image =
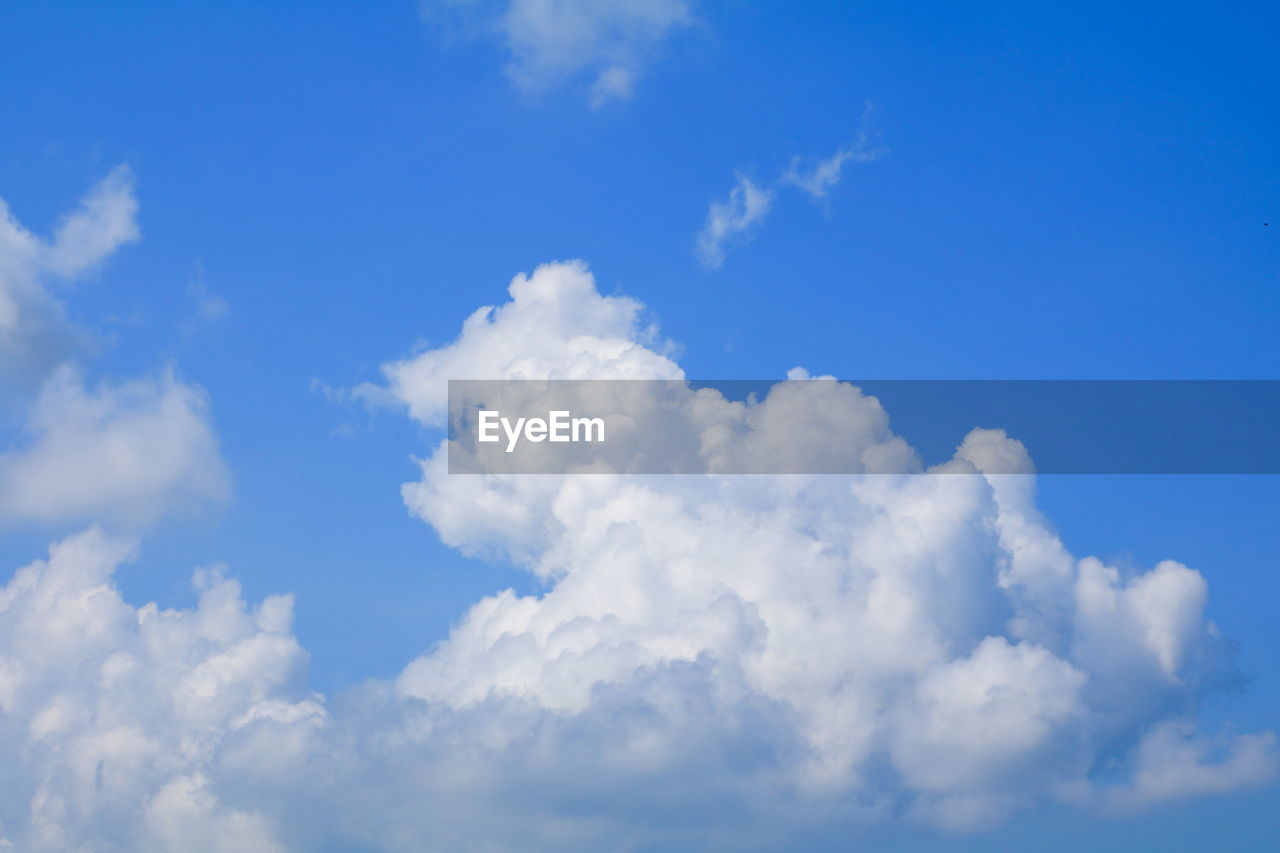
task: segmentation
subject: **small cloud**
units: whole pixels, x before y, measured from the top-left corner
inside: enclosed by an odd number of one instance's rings
[[[309,390],[323,398],[328,404],[349,410],[353,408],[362,409],[366,415],[371,416],[382,411],[403,411],[405,403],[388,388],[368,382],[361,382],[352,387],[332,385],[314,377],[309,382]],[[362,424],[341,422],[330,430],[330,435],[345,440],[353,440],[371,431],[372,427],[370,417]]]
[[[51,288],[51,280],[75,278],[104,262],[119,246],[139,239],[133,174],[128,166],[120,165],[86,193],[78,208],[64,218],[49,241],[30,232],[11,214],[7,205],[0,198],[0,384],[14,383],[15,387],[34,388],[68,355],[84,346],[83,335],[66,320],[62,304]]]
[[[653,53],[672,31],[694,23],[689,0],[629,0],[625,2],[600,2],[596,0],[505,0],[496,3],[483,0],[422,0],[420,7],[423,18],[437,23],[448,33],[497,38],[510,54],[506,72],[515,85],[529,92],[544,91],[571,80],[587,78],[587,97],[592,107],[631,97],[636,78]]]
[[[64,366],[49,379],[31,410],[20,441],[14,447],[0,448],[0,520],[53,521],[104,517],[127,524],[143,524],[175,511],[205,510],[223,505],[229,496],[230,480],[210,421],[206,397],[201,389],[179,381],[172,371],[119,384],[87,387],[78,371]]]
[[[813,158],[793,157],[787,169],[780,178],[780,184],[798,187],[817,200],[823,197],[842,180],[844,167],[848,163],[867,163],[879,159],[888,150],[875,143],[871,122],[873,107],[867,104],[856,136],[852,143],[839,149],[827,158]]]
[[[631,96],[634,82],[634,72],[621,66],[611,66],[603,71],[591,87],[589,99],[592,107],[596,108],[601,106],[609,100],[625,100]]]
[[[195,314],[195,319],[199,321],[214,322],[225,318],[229,310],[229,306],[225,298],[209,291],[206,283],[203,265],[197,261],[192,279],[188,284],[186,289],[188,297],[194,302]]]
[[[342,407],[360,407],[369,415],[384,411],[403,411],[404,402],[387,388],[370,382],[361,382],[352,387],[331,385],[318,378],[313,377],[309,384],[310,391],[321,396],[329,404]],[[334,433],[349,437],[355,436],[354,426],[344,425],[335,429]]]
[[[56,231],[53,242],[44,249],[44,265],[50,270],[63,276],[72,276],[96,266],[120,246],[140,239],[140,233],[137,223],[138,202],[134,193],[135,182],[131,169],[124,164],[115,168],[85,196],[79,209],[64,219]]]
[[[178,329],[183,338],[190,338],[197,334],[204,326],[220,322],[228,316],[230,310],[228,301],[219,294],[210,292],[205,282],[203,266],[197,262],[191,279],[186,286],[186,294],[191,304],[191,313],[178,324]]]
[[[748,243],[755,230],[767,216],[774,198],[773,190],[758,186],[747,176],[739,174],[735,185],[725,200],[711,202],[706,222],[697,239],[697,251],[702,264],[708,268],[714,269],[723,265],[728,249]]]
[[[773,189],[758,185],[740,173],[735,186],[725,200],[711,203],[707,220],[697,239],[698,255],[704,267],[714,269],[722,265],[729,250],[747,243],[770,210],[775,194]],[[797,187],[816,199],[822,199],[842,178],[845,165],[849,163],[866,163],[879,159],[887,150],[876,142],[871,120],[872,105],[867,103],[854,141],[826,158],[811,158],[793,157],[788,167],[779,178],[776,185]]]
[[[1137,746],[1134,778],[1130,786],[1113,790],[1106,804],[1116,811],[1131,812],[1155,803],[1208,795],[1222,795],[1244,788],[1261,786],[1274,780],[1280,767],[1275,735],[1271,732],[1244,735],[1208,737],[1196,735],[1187,720],[1172,720],[1153,726]]]
[[[224,319],[228,312],[228,304],[224,298],[217,295],[202,292],[195,295],[196,301],[196,314],[199,319],[211,322]]]

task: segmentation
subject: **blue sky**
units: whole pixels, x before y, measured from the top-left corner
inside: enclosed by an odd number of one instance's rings
[[[506,4],[461,4],[462,14],[424,13],[414,2],[273,4],[17,3],[0,9],[0,196],[27,230],[45,236],[119,163],[132,169],[141,237],[54,293],[87,343],[74,354],[88,383],[120,382],[172,366],[181,381],[203,389],[232,488],[225,503],[140,526],[140,556],[114,575],[126,602],[192,607],[191,568],[224,562],[250,601],[293,592],[298,643],[310,653],[309,686],[331,698],[399,671],[446,637],[475,601],[509,587],[532,594],[546,586],[508,561],[467,557],[407,510],[400,491],[438,439],[428,426],[349,395],[362,383],[385,384],[381,365],[447,345],[476,307],[503,303],[511,276],[550,261],[585,258],[601,294],[639,299],[689,377],[780,378],[793,366],[849,378],[1280,378],[1280,105],[1272,45],[1279,20],[1265,5],[1082,4],[1028,8],[1026,4],[690,3],[687,19],[627,45],[631,92],[593,106],[589,88],[603,66],[592,54],[560,78],[512,74],[521,54],[492,24]],[[1208,616],[1236,646],[1247,689],[1203,697],[1202,725],[1251,732],[1275,729],[1280,703],[1275,670],[1279,485],[1273,478],[1065,477],[1041,477],[1039,506],[1070,553],[1141,571],[1172,557],[1208,579]],[[948,841],[962,849],[1257,849],[1275,830],[1275,785],[1105,817],[1059,805],[1020,812],[1008,823]],[[710,210],[744,178],[773,194],[767,213],[710,268],[696,250]],[[862,129],[884,150],[868,163],[846,162],[841,180],[820,199],[778,181],[794,158],[829,158]],[[14,570],[96,518],[0,521],[0,553]],[[864,831],[885,849],[933,849],[935,830],[890,822]],[[34,392],[14,385],[4,399],[5,431],[16,436]],[[833,846],[843,829],[813,830]]]

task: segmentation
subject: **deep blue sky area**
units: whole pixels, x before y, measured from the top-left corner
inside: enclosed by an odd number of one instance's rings
[[[283,590],[297,595],[297,636],[312,655],[312,683],[324,693],[389,676],[439,639],[476,598],[503,588],[537,589],[523,572],[459,556],[406,511],[398,490],[436,440],[398,413],[372,411],[317,391],[380,381],[379,366],[425,344],[447,343],[475,308],[504,301],[510,277],[552,259],[585,258],[605,293],[622,292],[646,304],[690,377],[779,378],[797,364],[817,373],[870,378],[1280,378],[1280,12],[1274,4],[730,2],[698,7],[698,21],[655,46],[629,99],[590,108],[576,79],[535,93],[511,85],[500,44],[451,35],[423,20],[414,2],[5,3],[0,8],[0,195],[24,226],[46,235],[92,184],[123,162],[136,173],[142,241],[121,248],[100,271],[60,292],[70,316],[94,335],[90,378],[122,378],[169,364],[207,392],[235,495],[220,515],[171,522],[142,536],[141,557],[118,576],[128,600],[189,605],[192,567],[225,562],[252,599]],[[1237,646],[1248,688],[1216,699],[1204,717],[1254,731],[1279,723],[1280,479],[1264,477],[1061,477],[1042,478],[1040,503],[1071,551],[1142,569],[1171,557],[1200,570],[1210,582],[1210,617]],[[1096,821],[1062,809],[1023,815],[1001,830],[953,841],[957,850],[1262,850],[1272,842],[1280,798],[1273,788]],[[825,157],[854,138],[866,105],[884,156],[857,166],[821,201],[782,187],[766,222],[716,270],[699,263],[694,243],[711,201],[726,196],[740,173],[772,185],[794,156]],[[62,526],[0,529],[0,554],[11,569],[38,557]],[[885,850],[935,849],[925,833],[876,839]],[[198,294],[225,299],[225,317],[198,319]]]

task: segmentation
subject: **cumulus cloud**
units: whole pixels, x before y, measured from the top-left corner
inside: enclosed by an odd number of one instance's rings
[[[814,796],[854,796],[869,804],[887,796],[900,809],[947,828],[981,827],[1043,800],[1072,801],[1141,787],[1152,761],[1135,745],[1152,726],[1189,718],[1196,700],[1229,670],[1222,642],[1204,619],[1206,584],[1199,572],[1169,560],[1144,573],[1126,574],[1095,559],[1073,559],[1034,506],[1034,477],[982,471],[1033,470],[1022,446],[999,431],[975,429],[943,468],[973,472],[959,477],[554,477],[448,476],[441,447],[422,464],[423,478],[403,490],[409,506],[455,548],[501,555],[533,570],[548,587],[536,597],[505,592],[479,602],[437,649],[408,665],[397,684],[402,693],[460,711],[500,694],[568,714],[588,714],[603,686],[620,691],[642,674],[713,660],[745,692],[786,711],[792,735],[804,745],[779,772]],[[568,335],[534,316],[608,316],[632,302],[598,294],[581,264],[540,268],[530,280],[543,283],[536,308],[517,299],[468,324],[457,342],[392,366],[392,376],[417,375],[421,382],[391,385],[423,423],[437,424],[444,379],[463,367],[442,368],[443,360],[502,339],[505,356],[484,363],[484,376],[502,378],[563,375],[570,365],[583,365],[581,377],[610,377],[608,364],[581,356],[595,338],[579,325]],[[1227,789],[1259,780],[1272,749],[1269,735],[1230,743],[1226,760],[1191,743],[1178,765],[1184,778],[1215,781],[1167,787],[1178,793]],[[811,425],[814,409],[765,399],[748,403],[732,445],[778,449],[768,436]],[[619,342],[612,348],[629,353],[625,376],[669,379],[671,367]],[[827,425],[825,438],[862,450],[896,444],[877,427],[840,433]],[[878,404],[849,390],[846,405],[873,425]],[[912,471],[915,456],[898,452],[879,457],[887,470]],[[510,356],[525,349],[564,359],[533,364]],[[1127,768],[1105,782],[1096,775],[1102,766]],[[707,396],[690,395],[687,405],[707,407]],[[738,414],[743,404],[711,403]],[[800,383],[823,392],[836,383]]]
[[[540,593],[488,595],[464,613],[446,639],[408,664],[394,682],[373,682],[327,704],[304,689],[305,657],[289,630],[290,601],[273,597],[252,608],[218,571],[197,573],[198,605],[173,612],[124,604],[109,577],[131,546],[92,530],[53,546],[49,559],[21,569],[0,593],[0,741],[17,762],[0,779],[0,834],[21,849],[323,849],[777,849],[805,837],[845,837],[867,822],[908,819],[956,831],[983,827],[1046,801],[1109,809],[1229,791],[1273,779],[1277,754],[1273,734],[1195,733],[1195,706],[1230,670],[1228,650],[1204,617],[1207,583],[1197,571],[1171,560],[1136,573],[1070,555],[1035,506],[1034,476],[988,471],[1031,470],[1024,448],[996,429],[969,434],[943,467],[969,476],[906,476],[919,462],[910,452],[883,455],[880,476],[449,476],[440,442],[404,491],[405,503],[454,547],[514,562],[537,575]],[[388,389],[429,430],[441,429],[448,378],[682,378],[634,299],[601,295],[583,263],[549,264],[511,282],[509,302],[472,314],[455,341],[387,365]],[[772,452],[774,431],[800,406],[692,394],[681,400],[719,431],[704,452]],[[873,399],[832,381],[782,386],[786,395],[807,387],[861,420],[847,440],[857,448],[898,447]]]
[[[489,0],[424,0],[420,6],[427,19],[447,18],[450,26],[495,37],[502,42],[511,57],[506,72],[517,85],[529,91],[541,91],[570,80],[585,79],[587,95],[593,106],[630,97],[636,78],[670,32],[693,23],[691,4],[685,0]]]
[[[826,158],[814,158],[794,157],[780,179],[781,184],[798,187],[815,199],[821,199],[842,180],[845,164],[868,163],[880,158],[886,150],[874,142],[871,121],[871,108],[869,104],[864,113],[860,127],[853,141]]]
[[[518,274],[507,287],[511,299],[506,305],[480,307],[465,320],[459,337],[451,344],[385,365],[383,369],[392,395],[408,407],[413,418],[435,426],[442,425],[447,408],[447,379],[521,378],[525,379],[680,378],[684,375],[669,357],[670,347],[658,340],[653,325],[644,321],[641,304],[627,297],[600,298],[586,265],[580,261],[541,265],[532,275]]]
[[[19,850],[228,851],[255,853],[335,847],[413,851],[425,849],[597,849],[624,834],[647,808],[686,809],[712,775],[722,781],[726,805],[767,784],[777,751],[791,749],[783,708],[747,691],[727,668],[709,660],[642,671],[624,687],[600,686],[591,709],[569,717],[512,696],[494,695],[461,711],[400,697],[387,685],[373,682],[331,708],[306,687],[307,657],[291,631],[292,600],[276,595],[250,606],[237,585],[216,568],[195,572],[196,605],[183,610],[131,605],[122,599],[111,576],[135,545],[94,528],[54,544],[47,557],[18,570],[0,590],[0,747],[8,758],[0,780],[0,839]],[[635,813],[577,820],[584,796],[598,803],[626,803]],[[689,836],[688,827],[654,832]]]
[[[216,780],[237,749],[253,749],[266,764],[290,746],[272,733],[279,729],[304,730],[324,718],[323,704],[305,689],[306,656],[291,634],[291,599],[273,596],[252,609],[242,601],[238,584],[210,570],[196,574],[199,603],[191,610],[161,610],[152,603],[136,609],[123,601],[110,578],[115,569],[132,551],[133,543],[92,529],[53,545],[47,558],[20,569],[0,592],[0,737],[7,763],[0,780],[0,835],[17,849],[34,851],[121,850],[279,851],[270,822],[244,803],[223,800]]]
[[[697,238],[697,250],[700,261],[708,268],[717,268],[722,265],[729,250],[745,244],[751,239],[756,228],[763,222],[771,207],[774,199],[773,191],[758,185],[745,175],[739,174],[735,185],[724,200],[714,201],[710,204],[706,221]]]
[[[86,388],[79,373],[65,366],[48,381],[29,413],[23,434],[16,446],[0,451],[0,519],[51,521],[67,519],[105,519],[128,524],[143,523],[173,510],[196,510],[223,502],[230,484],[209,419],[204,394],[167,371],[156,377]]]
[[[32,234],[15,219],[4,200],[0,200],[0,380],[25,381],[42,376],[63,358],[72,347],[76,333],[65,323],[61,305],[48,287],[54,281],[71,279],[97,266],[122,245],[139,238],[132,172],[120,165],[86,194],[78,209],[64,218],[49,241]]]

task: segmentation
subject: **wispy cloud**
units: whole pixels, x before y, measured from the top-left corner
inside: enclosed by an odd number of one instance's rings
[[[816,199],[821,199],[842,180],[845,164],[871,163],[888,152],[875,138],[872,121],[872,106],[867,104],[856,137],[851,143],[840,148],[830,156],[822,158],[793,157],[787,169],[780,178],[780,184],[798,187]]]
[[[697,238],[697,248],[699,259],[705,267],[713,269],[722,266],[728,250],[747,243],[768,214],[774,199],[773,190],[758,185],[745,175],[739,174],[736,183],[725,199],[710,204],[706,221]]]
[[[38,384],[74,348],[78,333],[65,320],[62,308],[51,287],[58,280],[75,279],[105,261],[119,246],[139,239],[133,175],[127,166],[118,166],[84,196],[78,208],[64,218],[50,240],[44,240],[25,228],[10,212],[6,203],[0,198],[0,385],[6,381],[24,385]]]
[[[194,304],[195,315],[198,320],[208,322],[215,322],[223,319],[227,316],[229,309],[226,299],[220,295],[209,292],[202,279],[188,286],[188,294]]]
[[[702,265],[709,269],[717,269],[723,264],[728,252],[749,242],[770,211],[775,195],[774,188],[761,186],[739,172],[736,184],[725,200],[713,201],[710,205],[706,222],[697,237],[697,252]],[[816,199],[821,199],[842,180],[846,164],[868,163],[878,159],[888,151],[879,143],[872,119],[872,105],[867,103],[854,140],[826,158],[794,157],[775,183],[776,187],[796,187]]]
[[[691,4],[688,0],[485,0],[424,0],[420,5],[424,18],[459,32],[498,39],[510,53],[506,71],[512,81],[526,91],[543,91],[574,79],[585,83],[585,92],[592,106],[630,97],[638,77],[660,45],[673,30],[693,23]]]

